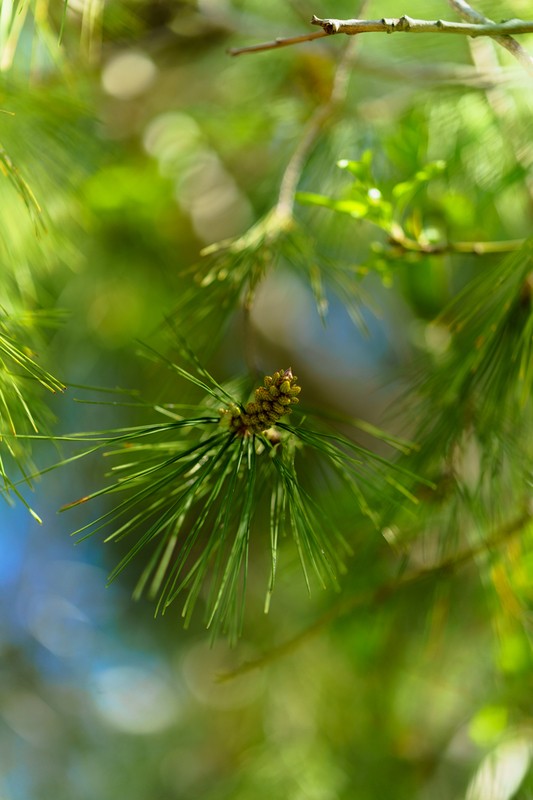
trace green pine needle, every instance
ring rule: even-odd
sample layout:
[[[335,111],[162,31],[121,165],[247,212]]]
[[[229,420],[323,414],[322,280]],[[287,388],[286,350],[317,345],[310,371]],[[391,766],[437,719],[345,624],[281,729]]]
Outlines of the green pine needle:
[[[132,546],[109,576],[112,582],[137,556],[146,560],[134,596],[146,592],[157,601],[157,611],[162,613],[179,598],[183,598],[182,615],[187,626],[199,601],[203,605],[205,622],[215,636],[222,632],[234,641],[242,631],[249,551],[257,542],[270,553],[270,578],[266,583],[265,612],[270,607],[278,563],[280,541],[286,534],[294,540],[308,592],[316,582],[321,587],[336,585],[352,546],[325,509],[314,502],[313,477],[301,469],[309,462],[316,462],[320,481],[325,473],[333,490],[348,494],[355,519],[366,517],[377,524],[376,491],[386,491],[390,463],[340,435],[282,421],[265,431],[230,428],[226,409],[219,409],[216,415],[203,415],[159,424],[63,437],[91,444],[88,449],[62,463],[101,450],[112,462],[111,482],[61,509],[68,509],[108,495],[113,501],[109,509],[74,532],[81,539],[100,532],[108,543],[128,537]],[[207,405],[229,394],[203,370],[203,381],[177,365],[173,365],[180,376],[209,391]],[[402,480],[408,473],[393,481],[395,494],[403,491]],[[246,408],[237,398],[232,398],[232,408]],[[288,371],[278,373],[289,384]]]
[[[444,352],[432,357],[432,363],[423,362],[413,391],[405,398],[408,420],[418,420],[412,436],[421,446],[403,457],[398,463],[415,474],[431,477],[436,489],[428,493],[416,478],[412,484],[404,483],[423,505],[423,511],[414,517],[408,504],[398,518],[397,507],[385,510],[383,525],[395,525],[399,538],[410,539],[426,531],[439,530],[442,543],[447,546],[463,535],[474,535],[496,520],[505,525],[511,512],[528,504],[530,493],[529,479],[533,471],[533,285],[533,243],[531,239],[517,252],[483,270],[453,301],[435,323],[449,334],[449,345]]]
[[[282,266],[291,270],[311,288],[319,317],[325,323],[328,311],[326,287],[330,288],[344,304],[351,319],[362,329],[367,331],[361,310],[362,306],[360,281],[354,267],[343,265],[318,253],[314,241],[294,219],[281,216],[274,209],[242,236],[206,247],[202,252],[204,260],[189,270],[184,276],[188,282],[175,315],[183,325],[183,320],[191,321],[186,336],[204,350],[215,346],[227,328],[233,313],[239,310],[248,311],[252,306],[257,288],[267,273]],[[218,331],[214,338],[213,331]]]
[[[33,191],[28,183],[24,178],[2,145],[0,143],[0,171],[11,183],[22,200],[34,224],[36,231],[43,230],[45,227],[42,215],[42,210],[37,200]]]
[[[30,485],[31,479],[29,473],[35,469],[32,462],[28,436],[40,431],[47,433],[52,416],[42,398],[41,386],[53,393],[65,390],[65,385],[37,363],[27,343],[35,338],[35,327],[41,323],[50,324],[49,316],[27,313],[17,316],[8,314],[0,309],[0,479],[3,484],[3,496],[8,499],[13,495],[23,502],[34,517],[40,519],[23,498],[10,472],[14,466],[23,477],[22,481]]]

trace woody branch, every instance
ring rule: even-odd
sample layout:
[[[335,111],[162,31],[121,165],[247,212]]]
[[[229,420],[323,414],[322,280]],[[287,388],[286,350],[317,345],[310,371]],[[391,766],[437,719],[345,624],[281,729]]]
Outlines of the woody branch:
[[[328,19],[323,19],[313,16],[311,24],[322,27],[325,33],[329,35],[341,33],[352,35],[363,33],[374,32],[391,34],[396,32],[413,33],[437,33],[460,34],[470,36],[494,36],[524,34],[533,32],[533,21],[527,21],[516,19],[507,20],[500,23],[484,22],[452,22],[439,19],[435,21],[415,19],[405,15],[398,18],[383,18],[379,20],[364,20],[354,19],[350,20]]]
[[[377,20],[365,20],[359,19],[343,20],[331,18],[322,19],[314,15],[311,24],[321,27],[323,31],[285,38],[280,37],[272,41],[241,48],[234,48],[229,51],[232,56],[289,46],[327,36],[337,34],[354,35],[364,33],[385,33],[389,34],[398,32],[409,33],[457,34],[473,37],[485,36],[497,38],[533,32],[533,20],[510,19],[499,23],[488,22],[454,22],[442,20],[429,20],[415,19],[405,15],[398,18],[384,18]]]

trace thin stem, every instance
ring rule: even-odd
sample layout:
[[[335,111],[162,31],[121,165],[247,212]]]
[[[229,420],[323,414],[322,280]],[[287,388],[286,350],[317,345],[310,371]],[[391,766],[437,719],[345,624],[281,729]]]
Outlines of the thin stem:
[[[228,53],[233,56],[270,50],[310,41],[324,37],[328,35],[327,31],[322,31],[290,37],[278,37],[274,40],[256,45],[228,49]]]
[[[474,561],[477,557],[501,546],[511,538],[519,534],[532,519],[531,511],[524,511],[520,516],[506,525],[491,538],[478,543],[429,567],[406,574],[399,578],[388,582],[373,590],[369,590],[349,596],[338,602],[311,625],[292,638],[273,648],[259,658],[245,662],[235,669],[220,676],[221,681],[229,680],[262,667],[290,653],[307,640],[311,638],[337,619],[357,609],[368,607],[375,607],[400,591],[443,573],[452,572]]]
[[[269,50],[309,41],[327,35],[342,33],[349,35],[374,32],[391,34],[396,32],[413,33],[457,34],[475,37],[486,36],[494,38],[511,52],[533,76],[533,60],[522,47],[510,35],[533,33],[533,21],[514,19],[495,24],[479,14],[481,21],[460,23],[441,20],[430,20],[414,19],[406,15],[398,18],[384,18],[377,20],[364,20],[360,19],[342,20],[331,18],[322,19],[314,15],[310,23],[322,27],[322,32],[317,35],[309,34],[284,38],[280,37],[272,41],[235,49],[229,51],[232,56]],[[456,3],[456,10],[469,8],[468,4],[453,0],[448,1]]]
[[[450,242],[434,244],[428,243],[424,243],[408,237],[402,232],[398,231],[389,237],[389,244],[406,252],[415,252],[430,255],[442,255],[448,253],[457,253],[477,255],[484,255],[494,253],[503,253],[514,252],[522,247],[525,240],[523,239],[496,241],[458,242]]]

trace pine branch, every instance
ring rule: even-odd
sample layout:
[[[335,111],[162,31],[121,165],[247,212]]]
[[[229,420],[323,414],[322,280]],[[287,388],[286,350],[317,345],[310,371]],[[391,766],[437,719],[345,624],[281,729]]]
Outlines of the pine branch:
[[[377,524],[379,514],[373,507],[378,486],[382,502],[384,492],[418,502],[399,481],[413,483],[415,476],[340,434],[282,421],[298,403],[300,390],[290,368],[264,377],[264,385],[256,389],[253,400],[246,405],[238,399],[217,408],[226,393],[202,367],[192,364],[205,380],[201,381],[178,365],[172,365],[182,378],[205,390],[208,396],[197,408],[212,412],[158,424],[50,438],[86,442],[85,450],[41,471],[40,475],[101,450],[115,462],[111,470],[114,481],[62,507],[63,511],[109,495],[116,500],[110,508],[74,531],[82,539],[105,531],[105,541],[116,541],[128,536],[134,544],[110,575],[112,581],[137,555],[148,552],[135,596],[145,591],[158,600],[157,609],[162,613],[180,596],[184,596],[182,615],[187,626],[201,591],[207,592],[206,622],[215,636],[221,629],[234,641],[241,633],[250,538],[270,532],[271,573],[264,605],[267,609],[273,589],[279,541],[286,533],[293,539],[308,590],[316,579],[321,587],[337,583],[337,577],[344,569],[344,560],[352,551],[341,530],[314,500],[298,474],[302,461],[313,462],[332,485],[345,492],[352,512]],[[405,443],[381,434],[377,429],[353,422],[405,453]],[[270,508],[270,520],[260,513],[260,498],[266,495]],[[31,433],[23,439],[41,438]]]
[[[353,47],[347,47],[335,71],[329,95],[325,101],[316,108],[309,119],[285,169],[280,184],[277,203],[272,213],[272,218],[280,230],[291,229],[294,223],[293,217],[296,194],[299,182],[308,157],[323,130],[333,118],[335,110],[342,102],[345,96],[351,67],[354,59],[355,52]],[[251,374],[257,371],[255,356],[254,332],[251,322],[251,314],[256,291],[260,279],[256,282],[250,282],[243,299],[244,340],[246,344],[245,355],[247,365]]]
[[[359,19],[343,20],[332,18],[320,18],[314,15],[310,23],[323,28],[322,35],[332,35],[341,33],[349,35],[364,33],[384,33],[391,34],[396,32],[413,33],[456,34],[474,37],[484,36],[505,38],[507,49],[511,49],[507,40],[513,35],[533,32],[533,21],[513,19],[499,23],[483,22],[453,22],[442,20],[431,20],[415,19],[405,15],[398,18],[383,18],[379,20],[365,20]],[[310,35],[305,35],[287,38],[278,38],[273,41],[242,48],[235,48],[229,51],[232,56],[284,47],[317,38]],[[513,46],[516,55],[515,42]]]
[[[235,239],[210,245],[201,252],[205,256],[214,256],[214,266],[199,281],[201,287],[210,286],[218,315],[222,311],[225,321],[234,308],[241,306],[243,314],[243,332],[245,361],[251,374],[259,374],[255,357],[254,331],[251,322],[251,313],[257,288],[267,272],[273,269],[282,258],[287,256],[286,249],[293,251],[286,260],[308,276],[320,316],[324,320],[327,310],[327,302],[315,253],[309,253],[309,240],[300,234],[294,219],[294,206],[298,185],[308,157],[321,133],[334,118],[336,111],[345,98],[351,69],[356,51],[353,41],[345,50],[336,68],[327,99],[314,110],[310,117],[284,171],[280,184],[276,205],[267,215],[242,236]],[[361,323],[360,313],[350,288],[344,299],[350,315]],[[195,312],[185,316],[197,317],[198,294],[195,286],[189,297]],[[338,273],[330,275],[332,285],[336,284],[343,295],[342,276]],[[217,288],[223,291],[219,301],[214,298]],[[365,8],[364,1],[359,8],[361,13]],[[332,266],[331,273],[337,272]]]

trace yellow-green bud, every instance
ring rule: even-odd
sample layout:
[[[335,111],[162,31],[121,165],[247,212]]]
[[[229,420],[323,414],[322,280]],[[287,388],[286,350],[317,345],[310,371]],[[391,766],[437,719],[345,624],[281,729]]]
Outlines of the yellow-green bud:
[[[291,412],[290,405],[300,402],[296,396],[300,393],[301,389],[296,383],[297,379],[290,368],[286,370],[278,370],[271,376],[265,376],[264,385],[255,390],[255,400],[248,403],[244,410],[232,403],[228,409],[221,409],[221,422],[224,421],[234,433],[242,436],[260,433],[277,423],[281,417]]]

